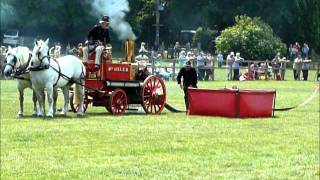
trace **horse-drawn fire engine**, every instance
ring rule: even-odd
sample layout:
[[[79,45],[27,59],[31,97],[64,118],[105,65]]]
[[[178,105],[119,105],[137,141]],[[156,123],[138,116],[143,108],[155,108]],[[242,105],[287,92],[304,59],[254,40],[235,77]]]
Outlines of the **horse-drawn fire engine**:
[[[121,62],[114,63],[112,60],[112,47],[106,47],[101,57],[101,61],[100,68],[95,68],[95,54],[89,54],[88,62],[85,63],[86,71],[84,106],[84,112],[90,103],[93,106],[104,106],[107,111],[115,115],[122,115],[130,105],[141,105],[147,114],[160,114],[164,107],[166,102],[166,88],[162,79],[149,74],[146,67],[142,67],[141,63],[135,62],[134,55],[134,41],[128,39],[125,43],[125,59]],[[71,108],[75,113],[79,106],[75,97],[77,95],[72,93],[70,102]]]

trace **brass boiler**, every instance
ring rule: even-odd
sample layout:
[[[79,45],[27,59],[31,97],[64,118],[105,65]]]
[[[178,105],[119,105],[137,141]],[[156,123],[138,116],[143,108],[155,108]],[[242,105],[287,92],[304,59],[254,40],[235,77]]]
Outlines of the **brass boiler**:
[[[133,58],[135,58],[134,53],[134,47],[135,43],[134,40],[128,39],[127,41],[126,39],[125,46],[125,61],[129,63],[133,63],[135,59]]]

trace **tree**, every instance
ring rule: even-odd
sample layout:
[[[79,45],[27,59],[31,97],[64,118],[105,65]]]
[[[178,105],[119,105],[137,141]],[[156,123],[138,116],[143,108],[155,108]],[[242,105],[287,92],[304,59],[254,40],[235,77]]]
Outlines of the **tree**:
[[[201,49],[207,51],[212,44],[214,40],[218,33],[216,30],[212,30],[208,28],[198,27],[196,31],[196,33],[194,37],[193,38],[193,44],[194,48],[198,43],[201,43]]]
[[[235,19],[236,22],[235,25],[224,30],[222,32],[216,42],[216,49],[226,54],[232,51],[240,52],[245,59],[270,59],[274,57],[277,52],[279,52],[282,54],[286,54],[286,45],[282,42],[280,38],[274,35],[272,30],[270,26],[264,22],[259,18],[251,18],[247,16],[237,16]]]

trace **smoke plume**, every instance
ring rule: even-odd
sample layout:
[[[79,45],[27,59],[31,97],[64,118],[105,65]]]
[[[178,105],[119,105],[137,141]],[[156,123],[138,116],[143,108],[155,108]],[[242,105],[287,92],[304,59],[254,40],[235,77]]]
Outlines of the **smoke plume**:
[[[133,40],[137,39],[130,25],[125,19],[126,14],[130,11],[129,4],[127,0],[94,0],[91,4],[92,6],[94,15],[95,15],[100,18],[104,15],[108,15],[110,18],[110,26],[112,29],[117,35],[119,40],[133,39]]]

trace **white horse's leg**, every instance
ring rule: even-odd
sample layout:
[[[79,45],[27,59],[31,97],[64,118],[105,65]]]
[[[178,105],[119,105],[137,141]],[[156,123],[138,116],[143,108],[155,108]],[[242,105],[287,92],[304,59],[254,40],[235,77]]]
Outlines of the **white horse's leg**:
[[[36,87],[33,87],[34,91],[39,102],[39,108],[37,114],[38,117],[40,117],[44,116],[44,94],[43,89],[39,89],[41,90],[34,88]]]
[[[48,108],[47,117],[52,118],[53,118],[53,90],[54,92],[52,84],[50,83],[46,86],[47,94],[48,104]]]
[[[56,112],[56,106],[58,95],[58,90],[55,88],[54,87],[53,94],[53,114],[57,113]]]
[[[77,114],[79,116],[83,116],[84,114],[84,107],[83,109],[84,101],[84,87],[78,84],[76,84],[75,89],[77,92],[78,90],[79,98],[79,108]],[[81,80],[81,84],[83,84],[83,80]]]
[[[19,94],[19,98],[20,108],[18,113],[18,117],[23,117],[24,111],[23,107],[24,97],[24,89],[20,87],[18,88]]]
[[[69,88],[71,88],[67,85],[68,86],[64,86],[62,89],[64,97],[64,106],[61,113],[62,114],[66,116],[68,111],[70,97],[69,99]]]
[[[32,116],[36,116],[37,114],[37,110],[38,112],[37,107],[37,96],[34,90],[33,91],[33,96],[32,96],[34,107],[33,111]]]

